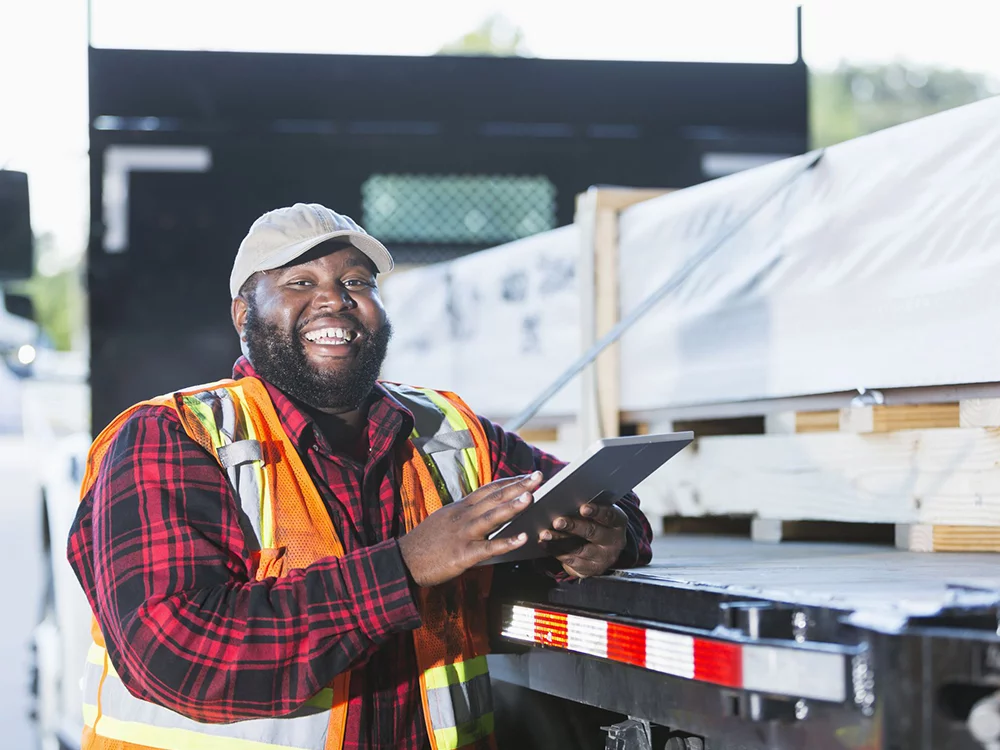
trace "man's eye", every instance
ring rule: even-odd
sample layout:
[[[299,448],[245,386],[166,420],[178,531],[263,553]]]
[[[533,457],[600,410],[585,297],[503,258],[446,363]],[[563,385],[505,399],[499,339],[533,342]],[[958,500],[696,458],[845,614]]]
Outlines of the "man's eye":
[[[312,282],[310,280],[300,279],[298,280],[294,280],[288,283],[291,286],[311,286]]]
[[[352,288],[359,288],[372,287],[375,285],[371,282],[359,279],[348,279],[343,282],[345,287]]]

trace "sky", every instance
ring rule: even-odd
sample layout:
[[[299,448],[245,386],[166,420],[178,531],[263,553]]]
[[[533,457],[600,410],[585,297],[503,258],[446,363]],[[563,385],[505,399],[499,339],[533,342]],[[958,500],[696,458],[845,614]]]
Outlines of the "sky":
[[[785,62],[795,59],[795,3],[784,0],[496,0],[352,0],[170,0],[91,0],[90,39],[95,46],[112,47],[377,54],[431,54],[475,27],[492,14],[500,14],[523,31],[525,45],[535,56],[549,58]],[[86,46],[88,35],[87,6],[82,0],[0,0],[0,165],[29,172],[35,232],[54,232],[61,258],[68,263],[82,252],[86,236],[87,210]],[[859,63],[895,61],[961,68],[1000,77],[1000,47],[995,38],[1000,24],[1000,0],[864,0],[804,0],[804,58],[810,66],[829,69],[843,60]]]

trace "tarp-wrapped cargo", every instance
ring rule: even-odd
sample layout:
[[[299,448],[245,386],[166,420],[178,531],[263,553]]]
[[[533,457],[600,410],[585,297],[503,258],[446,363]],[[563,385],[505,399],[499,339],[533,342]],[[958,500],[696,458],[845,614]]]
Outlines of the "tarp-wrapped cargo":
[[[1000,314],[1000,96],[831,147],[812,171],[804,172],[626,334],[621,343],[621,408],[632,411],[874,388],[942,385],[994,381],[1000,374],[1000,347],[991,345]],[[387,279],[386,296],[398,330],[385,375],[456,389],[485,414],[502,418],[517,412],[579,354],[579,312],[571,267],[581,252],[578,233],[568,227],[439,266],[409,271]],[[620,307],[623,316],[804,163],[803,155],[649,200],[623,211],[619,222]],[[578,407],[573,384],[548,405],[543,414],[572,415]],[[564,285],[548,293],[553,277]]]

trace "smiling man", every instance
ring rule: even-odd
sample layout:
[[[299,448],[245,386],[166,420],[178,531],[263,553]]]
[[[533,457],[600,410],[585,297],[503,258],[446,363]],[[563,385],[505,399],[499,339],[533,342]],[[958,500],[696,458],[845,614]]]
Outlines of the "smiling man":
[[[255,222],[237,252],[230,281],[232,317],[243,348],[232,378],[179,391],[133,406],[113,421],[92,445],[79,511],[69,538],[68,554],[96,618],[84,685],[84,748],[216,748],[220,750],[492,747],[494,726],[487,654],[486,605],[493,569],[475,564],[526,542],[488,540],[489,533],[529,505],[532,491],[563,464],[475,413],[455,394],[377,381],[392,333],[376,280],[393,267],[389,251],[350,219],[317,204],[299,204],[267,213]],[[649,561],[650,528],[631,495],[613,507],[584,507],[580,516],[558,519],[545,537],[579,542],[550,562],[557,576],[584,577]]]

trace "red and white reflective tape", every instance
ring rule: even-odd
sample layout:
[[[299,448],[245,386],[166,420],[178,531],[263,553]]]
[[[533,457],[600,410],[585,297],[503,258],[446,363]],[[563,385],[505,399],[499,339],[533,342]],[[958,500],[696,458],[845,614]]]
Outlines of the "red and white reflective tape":
[[[502,636],[517,641],[543,645],[598,657],[688,679],[744,690],[841,703],[847,698],[847,655],[831,650],[812,650],[799,646],[785,648],[724,641],[617,623],[601,619],[518,605],[504,605]]]

